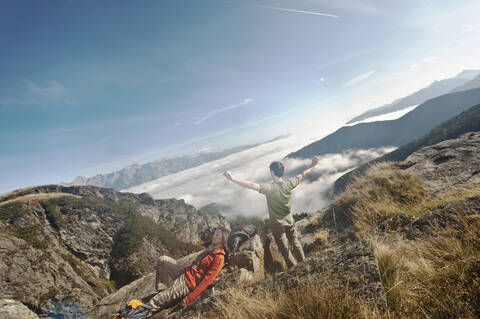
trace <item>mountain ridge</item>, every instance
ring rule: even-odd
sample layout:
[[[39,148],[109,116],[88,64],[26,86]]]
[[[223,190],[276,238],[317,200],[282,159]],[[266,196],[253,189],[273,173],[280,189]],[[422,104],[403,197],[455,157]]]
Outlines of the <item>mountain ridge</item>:
[[[446,94],[427,101],[420,105],[410,112],[400,118],[395,120],[365,123],[362,123],[352,126],[343,127],[323,138],[287,155],[288,158],[307,158],[316,155],[320,155],[330,153],[339,153],[350,148],[355,149],[388,146],[399,146],[404,144],[427,133],[431,129],[444,121],[477,104],[480,100],[480,88],[470,90]]]
[[[456,88],[464,85],[480,74],[480,70],[464,70],[455,76],[455,77],[442,80],[438,80],[433,82],[428,86],[417,91],[405,97],[396,100],[388,104],[375,108],[369,110],[353,118],[347,122],[348,125],[368,118],[396,111],[398,111],[411,106],[420,104],[428,100],[450,92],[457,92]]]
[[[362,175],[373,165],[387,161],[402,161],[406,160],[408,156],[422,148],[435,144],[448,139],[454,139],[465,133],[470,132],[480,131],[480,103],[466,110],[454,117],[443,122],[423,136],[408,143],[400,147],[393,151],[360,166],[345,174],[336,180],[333,187],[333,194],[337,195],[344,191],[347,186],[357,178]]]

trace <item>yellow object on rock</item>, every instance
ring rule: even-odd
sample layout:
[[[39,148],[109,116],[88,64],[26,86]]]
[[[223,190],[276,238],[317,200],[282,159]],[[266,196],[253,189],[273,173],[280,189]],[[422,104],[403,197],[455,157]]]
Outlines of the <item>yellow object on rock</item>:
[[[143,305],[143,304],[140,300],[136,299],[134,299],[128,302],[127,303],[127,304],[130,308],[135,309],[139,306]]]

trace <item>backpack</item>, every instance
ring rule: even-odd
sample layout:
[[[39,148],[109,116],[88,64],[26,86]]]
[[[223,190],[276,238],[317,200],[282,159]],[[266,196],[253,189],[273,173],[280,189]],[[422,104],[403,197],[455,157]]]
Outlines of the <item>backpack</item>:
[[[115,313],[111,319],[146,319],[149,315],[152,308],[150,305],[143,304],[140,300],[134,299],[125,304]]]
[[[228,259],[234,256],[239,247],[249,239],[255,235],[257,231],[254,225],[250,224],[251,225],[246,225],[240,226],[233,230],[230,234],[227,240],[227,247],[229,251]]]

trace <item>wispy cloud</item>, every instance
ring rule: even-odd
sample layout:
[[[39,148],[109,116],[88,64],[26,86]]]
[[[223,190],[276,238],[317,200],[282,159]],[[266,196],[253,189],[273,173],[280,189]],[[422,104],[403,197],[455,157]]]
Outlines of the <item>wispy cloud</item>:
[[[247,105],[253,101],[254,100],[250,98],[246,98],[242,102],[235,104],[219,108],[206,113],[199,116],[195,117],[193,124],[200,124],[214,116],[221,113],[234,109]]]
[[[35,95],[50,99],[58,99],[64,96],[67,91],[66,88],[56,81],[49,81],[45,87],[42,87],[33,81],[28,79],[23,79],[27,85],[28,89],[28,93],[31,95]]]
[[[343,88],[346,88],[356,84],[368,78],[376,72],[376,70],[372,70],[368,72],[360,75],[350,80],[343,85]]]
[[[16,105],[25,104],[26,102],[25,100],[15,99],[0,99],[0,105],[8,106],[9,105]]]
[[[58,82],[53,80],[46,83],[45,87],[27,78],[23,78],[22,95],[12,98],[0,99],[0,106],[25,105],[36,106],[57,104],[63,104],[74,105],[78,103],[69,97],[69,90]]]

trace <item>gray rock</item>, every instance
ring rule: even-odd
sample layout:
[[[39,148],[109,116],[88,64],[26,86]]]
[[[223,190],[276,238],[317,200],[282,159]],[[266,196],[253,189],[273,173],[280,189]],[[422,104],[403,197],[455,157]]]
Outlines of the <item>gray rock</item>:
[[[386,299],[379,273],[373,246],[368,241],[361,241],[357,242],[350,242],[330,248],[326,249],[307,258],[290,269],[273,277],[268,278],[263,281],[256,284],[256,286],[262,289],[266,288],[272,290],[293,288],[303,283],[311,283],[344,289],[348,287],[349,291],[352,295],[357,296],[367,303],[373,304],[380,307],[386,307]]]
[[[0,299],[0,319],[38,319],[39,317],[27,307],[21,303],[17,301],[10,299]]]
[[[141,243],[132,251],[118,258],[111,253],[117,235],[130,216],[127,207],[134,206],[137,214],[152,218],[152,223],[158,222],[169,232],[168,243],[175,249],[174,242],[190,244],[185,249],[201,248],[204,240],[209,239],[214,228],[220,226],[229,227],[228,221],[222,216],[204,213],[187,204],[182,200],[171,199],[163,200],[154,200],[147,194],[138,195],[94,187],[65,187],[57,185],[45,185],[18,190],[0,196],[0,294],[11,297],[18,300],[39,312],[47,313],[65,300],[70,300],[88,311],[104,297],[113,292],[114,288],[111,283],[114,274],[124,282],[128,283],[152,272],[157,258],[162,255],[173,255],[165,243],[156,238],[144,237]],[[62,307],[59,311],[70,311],[71,307]]]
[[[458,139],[447,140],[431,146],[423,148],[409,156],[406,161],[410,164],[406,171],[420,178],[428,189],[433,193],[444,192],[453,189],[464,189],[476,183],[480,183],[480,176],[479,172],[480,164],[480,132],[463,133]]]
[[[435,236],[438,232],[447,228],[453,228],[461,231],[468,221],[468,218],[480,216],[480,196],[476,196],[467,199],[450,202],[444,205],[439,206],[432,212],[430,212],[422,216],[407,226],[401,229],[401,233],[409,239],[416,239],[427,238],[431,236]]]

